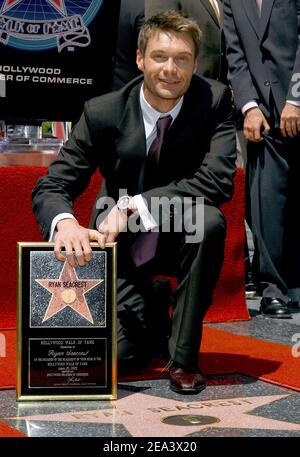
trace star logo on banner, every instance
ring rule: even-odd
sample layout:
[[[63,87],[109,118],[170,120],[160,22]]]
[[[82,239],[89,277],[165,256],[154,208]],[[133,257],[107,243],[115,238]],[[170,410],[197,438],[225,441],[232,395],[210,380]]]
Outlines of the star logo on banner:
[[[23,0],[6,0],[3,5],[2,8],[1,12],[5,12],[22,1]]]
[[[65,5],[64,0],[48,0],[48,2],[58,10],[61,14],[66,16],[67,15]]]
[[[186,402],[137,393],[132,394],[126,392],[125,396],[112,403],[110,408],[103,409],[18,417],[8,419],[15,419],[29,421],[48,421],[78,423],[115,424],[122,424],[132,437],[181,437],[212,428],[237,429],[284,430],[300,432],[300,424],[277,420],[249,414],[254,409],[288,397],[291,395],[280,395],[232,398],[217,400],[196,401]]]
[[[63,15],[66,16],[67,14],[65,6],[65,1],[63,0],[46,0],[47,2]],[[2,7],[2,11],[3,13],[15,6],[23,0],[6,0],[3,5]]]
[[[94,322],[85,297],[86,293],[101,283],[103,279],[99,280],[93,279],[79,279],[74,268],[69,265],[67,261],[66,261],[58,279],[36,279],[35,281],[50,292],[51,292],[52,296],[43,319],[43,323],[61,311],[68,306],[84,318],[93,324]]]

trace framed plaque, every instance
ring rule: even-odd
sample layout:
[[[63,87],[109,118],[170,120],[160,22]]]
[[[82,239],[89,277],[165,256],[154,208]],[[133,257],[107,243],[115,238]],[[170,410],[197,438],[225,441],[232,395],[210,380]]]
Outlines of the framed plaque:
[[[85,266],[72,268],[67,262],[57,261],[54,254],[54,243],[30,243],[20,242],[18,246],[18,301],[17,324],[17,401],[48,400],[116,400],[116,243],[107,244],[103,251],[95,242],[91,244],[93,252],[92,258]]]

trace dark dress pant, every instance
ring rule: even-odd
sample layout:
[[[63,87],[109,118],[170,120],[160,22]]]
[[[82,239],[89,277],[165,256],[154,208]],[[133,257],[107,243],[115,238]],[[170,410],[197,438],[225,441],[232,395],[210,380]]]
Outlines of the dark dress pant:
[[[151,345],[155,336],[155,332],[149,333],[147,326],[147,315],[154,305],[151,301],[151,283],[153,274],[161,274],[176,275],[177,281],[171,323],[171,334],[169,340],[169,351],[171,359],[185,366],[197,367],[202,331],[203,318],[212,301],[212,294],[218,278],[223,261],[226,224],[223,216],[219,209],[205,205],[202,221],[203,232],[201,236],[192,237],[192,224],[186,223],[182,232],[160,233],[159,243],[155,259],[140,267],[135,266],[128,251],[128,236],[119,235],[118,250],[118,283],[117,287],[118,301],[117,309],[118,323],[118,358],[120,362],[130,354],[136,354],[141,355],[151,350]],[[195,211],[185,214],[185,219],[195,220]]]
[[[256,282],[262,283],[264,287],[263,296],[280,298],[287,304],[288,298],[288,288],[300,288],[300,237],[298,212],[300,191],[300,139],[283,139],[277,129],[259,143],[248,142],[247,174],[248,220],[254,238],[255,252],[253,262],[253,277]]]

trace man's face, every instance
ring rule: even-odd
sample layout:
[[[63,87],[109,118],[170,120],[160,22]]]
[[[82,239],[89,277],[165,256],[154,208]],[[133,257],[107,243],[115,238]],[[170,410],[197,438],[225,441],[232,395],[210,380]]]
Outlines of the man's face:
[[[191,79],[197,68],[197,61],[195,57],[195,47],[192,39],[187,33],[182,33],[168,32],[157,30],[149,39],[144,55],[138,50],[137,53],[137,64],[139,69],[144,72],[144,95],[149,104],[159,111],[165,112],[170,110],[187,90],[190,84]]]

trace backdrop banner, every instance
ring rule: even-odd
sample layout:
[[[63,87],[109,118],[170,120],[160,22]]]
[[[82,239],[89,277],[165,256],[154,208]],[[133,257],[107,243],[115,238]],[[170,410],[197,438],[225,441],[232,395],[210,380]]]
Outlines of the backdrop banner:
[[[110,91],[113,59],[116,40],[120,0],[38,0],[0,0],[0,119],[28,122],[32,120],[65,120],[76,121],[81,113],[84,102],[90,98]]]

